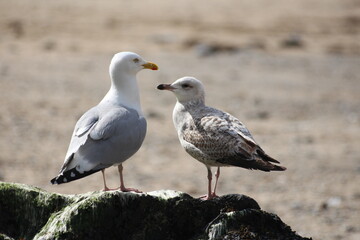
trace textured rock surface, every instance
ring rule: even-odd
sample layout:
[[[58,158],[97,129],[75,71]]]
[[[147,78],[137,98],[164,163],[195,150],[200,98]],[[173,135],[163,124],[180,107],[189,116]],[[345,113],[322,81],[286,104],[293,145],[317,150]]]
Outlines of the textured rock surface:
[[[106,192],[94,192],[78,195],[62,195],[46,192],[40,189],[20,184],[0,183],[0,239],[152,239],[258,239],[306,239],[297,235],[275,215],[262,211],[256,201],[244,195],[226,195],[210,201],[202,201],[194,198],[184,193],[168,190],[152,192],[146,194],[124,193],[116,191]]]

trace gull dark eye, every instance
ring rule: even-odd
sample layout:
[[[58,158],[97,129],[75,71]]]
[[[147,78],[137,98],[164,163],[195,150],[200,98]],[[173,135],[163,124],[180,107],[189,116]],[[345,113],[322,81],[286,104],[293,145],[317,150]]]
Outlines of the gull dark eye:
[[[137,58],[133,59],[133,61],[134,63],[138,63],[140,61],[138,60],[140,59]]]
[[[181,85],[183,87],[181,88],[187,89],[185,88],[190,88],[191,86],[189,84],[185,83]]]

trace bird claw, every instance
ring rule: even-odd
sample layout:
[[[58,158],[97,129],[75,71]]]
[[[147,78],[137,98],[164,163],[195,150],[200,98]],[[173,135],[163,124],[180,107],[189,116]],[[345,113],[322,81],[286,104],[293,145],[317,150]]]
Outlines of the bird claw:
[[[213,191],[213,193],[209,195],[204,195],[198,198],[201,200],[205,200],[203,201],[207,200],[210,200],[218,197],[220,196],[216,195]]]
[[[120,187],[116,190],[119,190],[123,192],[130,192],[141,193],[143,192],[137,189],[133,188]]]
[[[110,191],[114,191],[129,192],[141,193],[143,192],[139,190],[134,188],[119,187],[117,188],[111,189],[107,187],[105,187],[101,190],[105,192]]]
[[[107,187],[105,187],[101,190],[104,192],[110,191],[114,191],[118,189],[111,189]]]

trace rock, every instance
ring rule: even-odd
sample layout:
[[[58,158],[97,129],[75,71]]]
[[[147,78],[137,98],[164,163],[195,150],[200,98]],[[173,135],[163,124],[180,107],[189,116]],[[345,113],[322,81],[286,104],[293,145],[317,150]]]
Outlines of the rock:
[[[268,47],[266,47],[266,43],[264,39],[254,39],[252,40],[246,44],[245,43],[245,48],[248,49],[255,49],[264,50]]]
[[[342,202],[342,201],[341,197],[335,196],[333,197],[331,197],[325,201],[320,205],[320,210],[328,210],[330,208],[337,208],[341,206]]]
[[[24,36],[25,33],[24,28],[24,24],[22,20],[18,19],[13,19],[15,20],[12,20],[7,23],[7,27],[11,30],[13,34],[16,38],[20,38]]]
[[[151,109],[149,110],[148,110],[147,114],[147,118],[162,119],[163,117],[160,112],[159,112],[155,110]]]
[[[55,50],[57,46],[56,41],[52,40],[46,40],[43,44],[43,49],[46,51],[50,51]]]
[[[304,42],[301,36],[302,35],[296,34],[291,34],[281,41],[281,46],[284,48],[300,48],[304,46]]]
[[[188,48],[194,48],[195,52],[198,57],[207,57],[218,54],[223,53],[228,54],[232,54],[236,53],[240,50],[238,46],[232,45],[230,44],[213,42],[213,43],[204,42],[198,39],[191,38],[183,42],[183,46],[187,49]]]
[[[250,117],[255,119],[266,120],[270,118],[271,117],[271,113],[269,111],[265,110],[259,110],[257,111],[252,113]]]
[[[5,235],[0,233],[0,240],[13,240],[13,238],[11,238]]]
[[[170,34],[155,34],[150,37],[150,39],[151,41],[160,45],[164,45],[171,44],[178,42],[178,37],[176,35]]]
[[[230,54],[238,52],[238,47],[230,45],[214,43],[210,43],[208,44],[204,43],[200,43],[195,46],[195,51],[197,55],[197,56],[202,57],[209,57],[209,56],[221,53],[226,53]]]
[[[288,226],[283,223],[280,218],[275,215],[256,209],[245,209],[240,211],[234,211],[221,214],[214,220],[211,222],[206,230],[209,238],[209,240],[232,239],[275,239],[279,240],[284,239],[290,239],[295,240],[304,238],[295,235]]]
[[[37,188],[31,187],[26,185],[6,183],[0,183],[0,234],[4,234],[13,238],[18,239],[24,238],[25,239],[30,239],[46,224],[52,213],[59,211],[68,203],[70,202],[69,199],[61,195],[57,194],[48,193]]]
[[[256,201],[244,195],[234,194],[227,195],[208,201],[195,199],[185,193],[169,190],[164,190],[140,194],[115,191],[105,192],[93,192],[76,195],[64,195],[49,193],[37,188],[21,184],[7,183],[0,183],[0,239],[136,239],[163,239],[167,240],[184,239],[202,240],[209,239],[304,239],[294,232],[275,215],[262,211]]]
[[[326,205],[331,208],[334,207],[338,207],[342,204],[342,200],[341,197],[335,196],[334,197],[330,197],[326,202]]]

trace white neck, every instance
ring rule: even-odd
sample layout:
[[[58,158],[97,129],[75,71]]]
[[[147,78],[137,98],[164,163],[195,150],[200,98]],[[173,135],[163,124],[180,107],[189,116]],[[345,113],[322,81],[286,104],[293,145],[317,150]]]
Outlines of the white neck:
[[[141,109],[139,91],[138,89],[136,75],[122,75],[117,77],[115,80],[111,75],[111,88],[100,103],[101,104],[106,104],[119,105],[134,109],[137,111],[140,116],[144,116]]]

